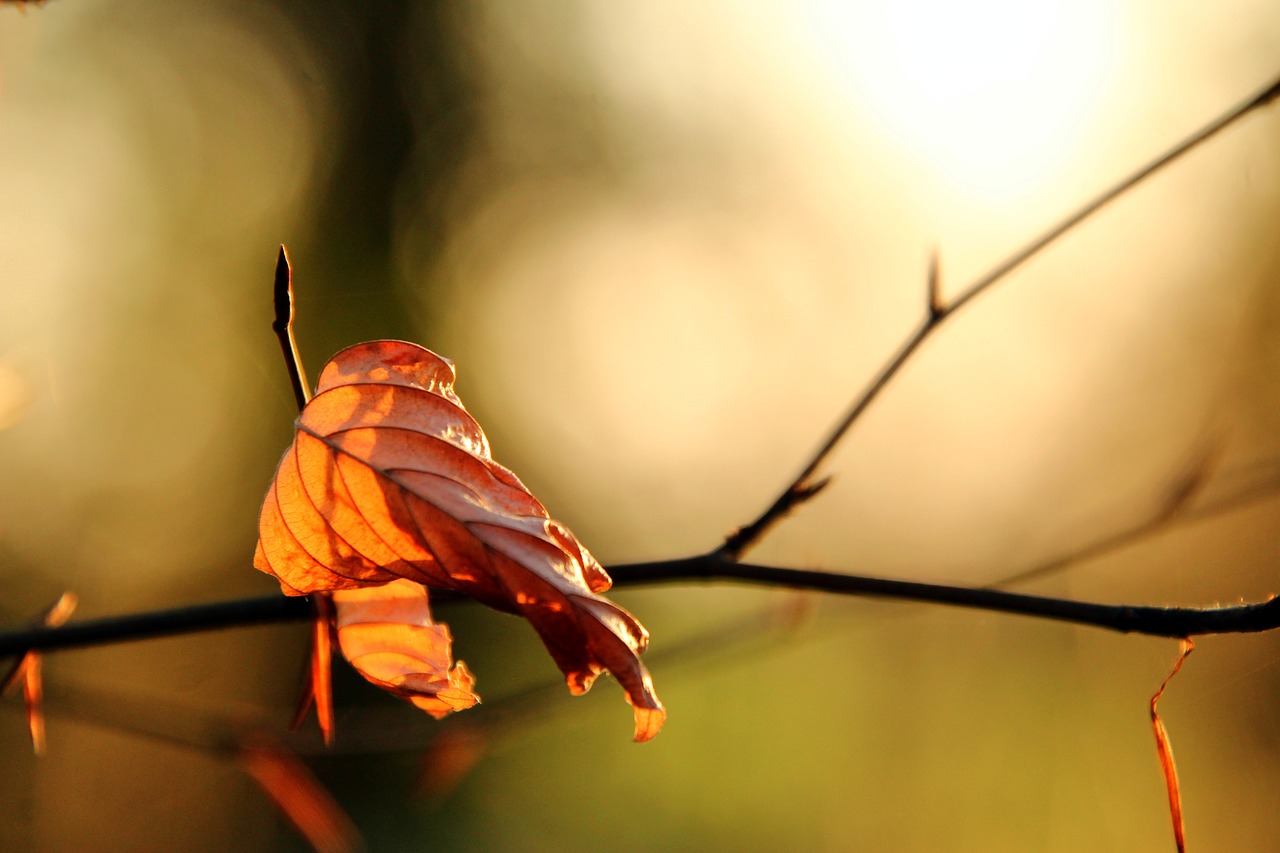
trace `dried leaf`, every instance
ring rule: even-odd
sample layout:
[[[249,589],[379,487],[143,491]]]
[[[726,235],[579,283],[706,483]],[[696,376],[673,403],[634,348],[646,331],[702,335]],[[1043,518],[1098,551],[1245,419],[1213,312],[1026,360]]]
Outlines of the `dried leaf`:
[[[24,670],[24,696],[28,726],[34,752],[38,755],[43,754],[46,747],[46,729],[43,710],[42,656],[38,653],[30,652]]]
[[[639,656],[649,641],[646,630],[626,611],[599,595],[612,584],[604,569],[564,526],[555,521],[512,472],[492,460],[484,433],[462,405],[453,388],[453,364],[418,345],[396,341],[377,341],[354,346],[337,354],[322,370],[316,393],[297,421],[294,441],[282,459],[263,506],[255,567],[276,576],[288,595],[359,589],[403,579],[425,586],[458,591],[497,609],[528,618],[576,695],[586,691],[601,672],[610,671],[622,685],[636,713],[635,740],[648,740],[659,731],[666,716]],[[436,660],[440,645],[422,652],[422,659]],[[436,675],[453,669],[434,667]]]
[[[22,655],[15,663],[4,679],[0,690],[6,691],[20,681],[23,685],[27,721],[34,752],[38,755],[43,753],[46,745],[45,723],[42,707],[43,703],[42,656],[39,651],[31,650]],[[72,592],[64,592],[35,622],[46,627],[57,627],[66,623],[78,605],[78,598]]]
[[[1182,641],[1179,655],[1170,672],[1150,700],[1150,712],[1159,760],[1166,783],[1171,818],[1177,850],[1181,853],[1185,852],[1185,826],[1183,816],[1179,781],[1173,753],[1166,729],[1157,711],[1157,705],[1170,681],[1180,670],[1186,658],[1194,649],[1194,643],[1188,638]]]
[[[315,706],[319,728],[326,747],[332,743],[334,730],[331,667],[331,645],[334,616],[334,607],[330,596],[318,592],[313,598],[314,606],[309,654],[309,665],[301,697],[291,727],[295,731],[300,728],[313,702]]]
[[[452,639],[447,627],[431,620],[426,588],[412,581],[400,579],[380,586],[333,592],[339,647],[352,666],[373,684],[407,699],[436,718],[471,707],[480,701],[472,691],[474,678],[462,662],[452,663],[451,650]]]
[[[364,848],[359,834],[351,820],[300,759],[280,745],[266,739],[250,738],[242,745],[238,756],[241,765],[319,853],[350,853]]]

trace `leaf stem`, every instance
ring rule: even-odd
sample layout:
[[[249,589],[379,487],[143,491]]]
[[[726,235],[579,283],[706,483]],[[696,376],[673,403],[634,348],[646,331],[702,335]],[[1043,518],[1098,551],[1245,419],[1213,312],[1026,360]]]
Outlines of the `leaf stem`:
[[[1186,659],[1194,649],[1194,644],[1189,638],[1185,638],[1181,645],[1180,653],[1171,670],[1150,700],[1149,709],[1158,756],[1166,784],[1172,828],[1178,853],[1185,853],[1185,824],[1182,805],[1181,792],[1175,760],[1167,730],[1157,710],[1157,706],[1171,680],[1177,675]]]

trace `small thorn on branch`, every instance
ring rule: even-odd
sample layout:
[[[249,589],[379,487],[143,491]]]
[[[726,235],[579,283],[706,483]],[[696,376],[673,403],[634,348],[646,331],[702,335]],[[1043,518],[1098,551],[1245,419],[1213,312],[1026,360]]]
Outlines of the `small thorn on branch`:
[[[816,481],[798,480],[787,489],[762,516],[752,523],[739,528],[727,538],[721,547],[714,552],[718,557],[732,561],[738,561],[748,548],[762,537],[768,529],[796,508],[821,492],[833,480],[830,475]]]
[[[787,508],[789,510],[814,497],[828,486],[834,478],[830,475],[811,483],[800,483],[793,486],[790,492],[794,497]]]
[[[940,268],[937,249],[935,248],[930,255],[927,277],[928,305],[930,323],[935,323],[945,317],[949,309],[945,302],[941,293]]]

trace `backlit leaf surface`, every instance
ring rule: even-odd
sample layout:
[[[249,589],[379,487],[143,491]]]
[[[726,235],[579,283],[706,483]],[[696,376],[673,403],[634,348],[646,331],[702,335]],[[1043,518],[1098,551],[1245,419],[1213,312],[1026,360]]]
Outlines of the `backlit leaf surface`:
[[[333,592],[340,626],[347,607],[351,652],[339,629],[339,641],[348,659],[365,657],[365,677],[420,704],[426,696],[414,692],[431,682],[448,708],[426,707],[432,713],[467,707],[472,681],[464,666],[451,667],[448,629],[429,620],[424,589],[419,614],[405,621],[365,618],[378,607],[410,608],[406,585],[392,586],[381,606],[357,593],[343,603],[344,591],[366,590],[404,579],[422,587],[453,590],[530,621],[575,694],[585,692],[603,670],[613,673],[635,710],[637,740],[649,740],[660,728],[666,716],[640,658],[649,635],[630,613],[599,595],[612,585],[608,574],[566,527],[555,521],[513,473],[492,460],[485,435],[454,392],[455,370],[450,362],[413,343],[377,341],[355,345],[337,354],[322,370],[316,393],[297,420],[295,439],[281,461],[263,506],[255,567],[276,576],[287,595]]]
[[[412,581],[401,579],[379,586],[333,592],[339,648],[346,658],[366,679],[388,691],[405,698],[437,718],[474,706],[480,700],[472,691],[474,678],[462,662],[453,664],[451,650],[452,640],[447,626],[431,620],[426,588]]]

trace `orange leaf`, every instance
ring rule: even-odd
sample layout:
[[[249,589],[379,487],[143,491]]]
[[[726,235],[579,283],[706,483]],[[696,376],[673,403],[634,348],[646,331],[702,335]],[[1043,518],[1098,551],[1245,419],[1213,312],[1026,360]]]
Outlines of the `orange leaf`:
[[[564,526],[554,520],[514,474],[491,459],[487,438],[453,391],[455,372],[452,363],[417,345],[398,341],[376,341],[353,346],[337,354],[322,370],[316,394],[298,418],[294,441],[281,461],[262,509],[255,567],[276,576],[286,594],[354,590],[404,579],[425,586],[458,591],[497,609],[521,615],[530,621],[575,694],[585,692],[600,673],[609,670],[623,686],[636,714],[635,740],[648,740],[660,730],[666,715],[639,656],[647,646],[648,633],[628,612],[598,595],[612,585],[604,569]],[[409,631],[385,645],[428,641],[418,658],[437,663],[429,671],[438,677],[447,672],[448,642],[434,628],[426,633]]]
[[[1185,827],[1183,815],[1179,780],[1170,741],[1164,724],[1157,711],[1157,705],[1170,681],[1180,670],[1187,657],[1194,649],[1194,643],[1189,637],[1181,641],[1180,654],[1169,673],[1150,700],[1150,713],[1157,749],[1158,756],[1166,783],[1171,820],[1177,850],[1181,853],[1185,852]]]
[[[38,755],[43,753],[46,744],[45,723],[42,707],[43,703],[42,656],[37,650],[27,652],[18,659],[4,679],[0,690],[7,690],[20,681],[23,685],[26,714],[34,752]],[[66,623],[76,608],[79,601],[73,592],[64,592],[56,602],[44,611],[36,623],[49,627],[57,627]]]
[[[430,616],[426,587],[403,578],[380,586],[333,592],[339,648],[352,666],[373,684],[407,699],[436,718],[474,706],[480,699],[471,691],[475,679],[461,661],[453,666],[451,654],[452,639],[446,626],[433,622]]]
[[[241,765],[319,853],[348,853],[364,849],[359,834],[351,820],[300,759],[281,745],[261,737],[250,737],[241,745],[238,756]]]
[[[313,701],[316,709],[317,720],[325,746],[331,745],[334,731],[331,668],[331,635],[333,630],[334,608],[330,595],[318,593],[313,596],[312,631],[309,649],[309,665],[301,697],[291,727],[294,731],[300,728]]]

